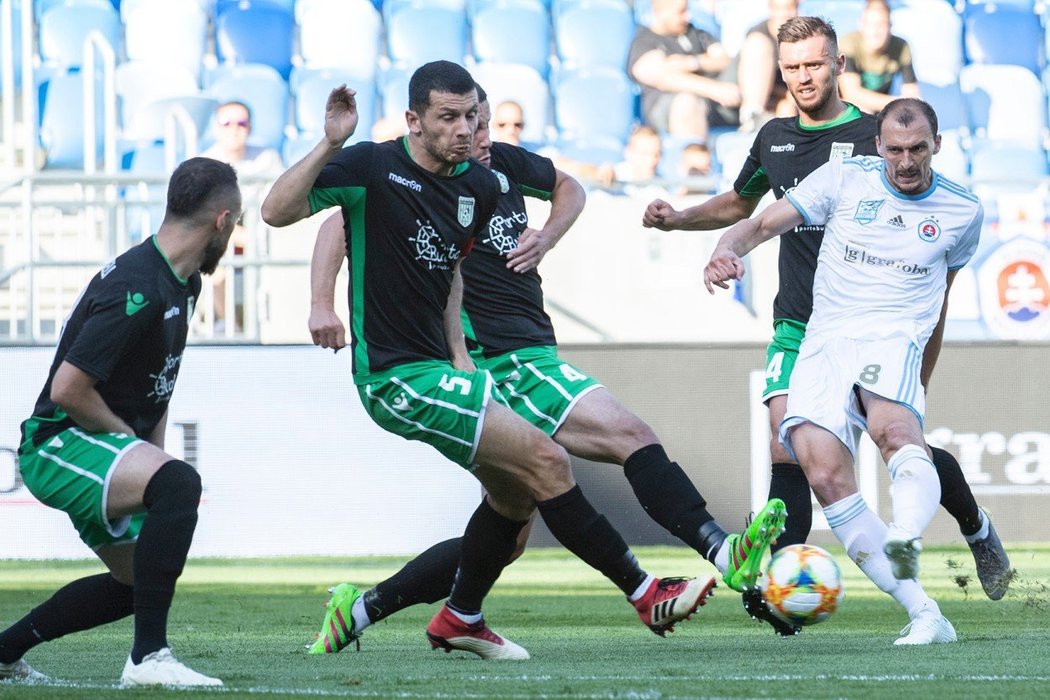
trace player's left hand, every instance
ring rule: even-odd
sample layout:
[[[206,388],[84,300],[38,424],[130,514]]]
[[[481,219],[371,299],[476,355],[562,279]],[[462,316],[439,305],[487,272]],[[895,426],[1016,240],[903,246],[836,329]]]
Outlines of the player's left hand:
[[[744,274],[744,266],[742,260],[735,254],[730,251],[716,251],[704,270],[704,283],[709,293],[714,294],[714,285],[725,289],[729,288],[728,281],[742,278]]]
[[[508,261],[506,267],[517,273],[523,273],[536,268],[549,250],[554,246],[556,239],[553,235],[549,234],[544,231],[526,228],[519,237],[517,247],[507,254]]]

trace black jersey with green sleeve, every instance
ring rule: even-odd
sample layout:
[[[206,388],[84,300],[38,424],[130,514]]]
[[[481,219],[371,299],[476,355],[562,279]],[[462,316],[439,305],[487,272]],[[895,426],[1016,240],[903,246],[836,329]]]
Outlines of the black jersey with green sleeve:
[[[358,384],[368,383],[370,376],[408,362],[450,359],[444,328],[444,313],[457,260],[468,252],[494,212],[499,194],[499,180],[486,168],[473,159],[462,164],[449,176],[436,175],[415,163],[409,154],[406,137],[383,143],[364,142],[342,149],[322,170],[308,195],[312,212],[335,206],[343,208],[350,274],[349,293],[354,377]]]
[[[803,126],[797,117],[771,119],[757,133],[748,157],[734,185],[734,190],[746,199],[758,199],[771,189],[777,200],[821,165],[832,159],[863,155],[877,155],[875,144],[875,118],[848,104],[845,112],[833,122],[815,127]],[[812,289],[818,254],[822,241],[824,226],[802,226],[796,228],[794,234],[780,236],[778,293],[774,301],[774,319],[789,319],[806,323],[811,315],[813,302]]]
[[[158,246],[153,236],[119,256],[97,273],[82,292],[64,324],[50,373],[33,411],[41,426],[33,435],[37,446],[53,435],[77,424],[50,397],[52,382],[57,369],[65,361],[98,380],[95,387],[107,406],[133,429],[137,437],[147,439],[164,416],[175,385],[188,335],[188,322],[201,289],[201,275],[195,272],[188,280],[179,278]]]
[[[519,237],[529,224],[524,197],[529,196],[549,201],[556,182],[556,170],[551,160],[513,145],[493,143],[491,151],[491,168],[499,181],[501,193],[496,211],[471,253],[463,262],[464,292],[463,301],[464,325],[468,346],[472,351],[480,350],[486,358],[525,347],[556,345],[552,322],[544,310],[541,276],[535,268],[524,273],[517,273],[507,268],[507,254],[517,247]]]

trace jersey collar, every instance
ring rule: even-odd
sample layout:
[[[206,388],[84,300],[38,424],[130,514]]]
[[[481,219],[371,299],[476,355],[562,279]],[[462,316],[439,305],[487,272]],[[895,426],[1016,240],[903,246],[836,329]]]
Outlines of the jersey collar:
[[[932,195],[937,188],[939,183],[939,174],[934,170],[931,183],[927,190],[915,195],[908,195],[900,192],[889,183],[886,177],[884,163],[879,166],[880,174],[880,178],[886,190],[897,199],[915,201],[924,199]]]
[[[839,125],[859,119],[862,115],[861,111],[851,103],[844,103],[847,107],[840,115],[833,120],[824,124],[814,125],[806,125],[802,123],[800,118],[795,119],[799,128],[805,131],[817,131],[832,128]]]
[[[469,160],[455,166],[452,172],[448,177],[454,177],[460,175],[469,168]],[[408,145],[407,135],[398,138],[407,157],[414,163],[418,165],[413,158]],[[440,177],[442,176],[431,173],[433,175]]]
[[[188,283],[188,280],[181,277],[177,274],[169,259],[160,247],[158,241],[157,236],[154,234],[151,238],[154,247],[167,265],[172,274],[179,283],[184,286]]]

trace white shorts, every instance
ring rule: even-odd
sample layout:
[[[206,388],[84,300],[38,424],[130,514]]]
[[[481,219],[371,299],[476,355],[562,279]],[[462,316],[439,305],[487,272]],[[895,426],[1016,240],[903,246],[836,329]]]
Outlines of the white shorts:
[[[813,339],[808,336],[804,339],[790,380],[785,418],[780,427],[779,439],[792,457],[797,459],[790,443],[792,429],[802,423],[809,422],[830,431],[855,455],[861,430],[867,430],[867,420],[856,389],[861,388],[907,407],[914,413],[922,426],[925,407],[925,393],[920,380],[922,350],[908,337],[899,335],[884,339],[866,340],[837,338]]]

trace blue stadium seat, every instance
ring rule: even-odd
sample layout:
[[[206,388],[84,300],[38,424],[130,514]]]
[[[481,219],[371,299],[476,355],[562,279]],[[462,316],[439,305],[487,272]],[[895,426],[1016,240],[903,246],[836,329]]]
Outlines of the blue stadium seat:
[[[711,6],[704,0],[689,0],[688,11],[691,24],[717,37],[721,36],[721,27],[719,17],[711,11]],[[633,5],[634,22],[638,25],[648,26],[651,22],[653,17],[651,0],[634,0]],[[552,16],[556,16],[562,8],[566,9],[581,0],[554,0],[552,7]],[[722,3],[722,10],[724,12],[726,3]]]
[[[217,58],[222,63],[252,63],[268,65],[274,68],[282,78],[287,79],[292,66],[294,27],[294,17],[288,10],[262,2],[250,2],[243,0],[240,4],[225,8],[215,17]]]
[[[410,6],[410,11],[397,11],[387,23],[387,43],[390,60],[397,69],[411,72],[425,63],[440,59],[463,63],[467,50],[468,28],[465,11],[436,6]]]
[[[983,197],[1009,192],[1025,192],[1034,190],[1048,174],[1046,153],[1040,148],[1036,149],[992,142],[984,142],[975,147],[972,157],[971,178],[976,192]]]
[[[965,99],[958,82],[954,81],[944,85],[937,85],[920,81],[918,85],[922,98],[932,106],[937,114],[939,129],[942,133],[950,131],[961,131],[965,133],[970,132],[970,127]]]
[[[101,34],[119,57],[121,53],[122,28],[118,12],[109,4],[105,6],[92,6],[82,5],[56,6],[47,10],[41,19],[39,29],[39,49],[42,62],[57,67],[68,69],[79,69],[82,63],[85,41],[90,33],[97,32]]]
[[[865,0],[800,0],[798,11],[799,16],[818,16],[830,21],[840,37],[850,32],[858,30],[861,16],[865,6]]]
[[[1013,65],[991,65],[971,64],[964,67],[959,77],[961,88],[966,102],[969,122],[976,138],[1022,145],[1034,148],[1042,147],[1047,137],[1047,103],[1040,80],[1027,69]]]
[[[354,90],[359,119],[357,128],[347,143],[354,143],[364,140],[369,140],[371,129],[376,117],[377,98],[375,85],[370,82],[363,82],[338,70],[328,69],[302,70],[298,75],[292,90],[295,97],[294,115],[296,127],[300,133],[312,136],[315,142],[324,131],[325,107],[329,95],[332,89],[344,82]]]
[[[258,5],[263,4],[268,5],[292,14],[294,11],[297,0],[204,0],[213,4],[213,11],[215,15],[220,14],[231,7],[243,6],[247,4],[253,4]]]
[[[200,91],[195,76],[185,68],[177,64],[152,61],[127,61],[117,66],[114,77],[119,107],[119,120],[123,127],[125,139],[160,138],[156,133],[157,129],[163,130],[163,124],[150,124],[151,119],[157,115],[154,111],[151,115],[139,114],[146,106],[159,100],[171,98],[197,96]],[[201,126],[205,125],[209,114],[205,114]]]
[[[628,51],[636,28],[631,10],[623,0],[580,0],[561,10],[554,18],[557,53],[563,68],[570,68],[584,66],[603,65],[622,69],[626,64]]]
[[[249,144],[280,149],[288,119],[289,103],[289,86],[272,67],[260,64],[240,65],[221,65],[205,73],[205,94],[223,102],[234,100],[243,102],[249,106],[252,116],[252,132],[249,138]]]
[[[125,2],[121,10],[125,31],[125,47],[127,60],[144,60],[174,63],[187,69],[195,76],[199,77],[207,45],[207,33],[210,19],[208,14],[197,2],[170,2],[166,0],[138,0],[134,2]]]
[[[623,160],[624,142],[610,136],[594,135],[577,138],[564,138],[559,140],[556,145],[558,155],[569,160],[594,165],[615,164]]]
[[[1038,74],[1045,65],[1044,31],[1038,17],[1031,11],[1009,6],[988,3],[967,6],[963,18],[966,55],[969,63],[1020,65]]]
[[[383,0],[380,7],[385,26],[389,24],[393,16],[406,9],[417,9],[436,7],[463,13],[465,17],[472,11],[473,7],[470,0]]]
[[[951,179],[962,182],[966,181],[969,175],[969,155],[961,132],[957,130],[952,131],[941,129],[941,147],[939,153],[934,156],[932,162],[934,169]]]
[[[53,75],[40,85],[40,142],[46,154],[45,169],[82,169],[84,165],[85,130],[83,76],[78,73],[59,72]],[[96,154],[97,162],[101,162],[103,142],[103,108],[101,76],[96,76]]]
[[[296,16],[300,34],[300,54],[305,68],[337,68],[354,79],[374,81],[382,42],[382,17],[369,0],[299,0],[296,6]]]
[[[22,63],[23,45],[21,27],[21,12],[22,0],[0,0],[0,17],[5,16],[8,4],[12,5],[11,9],[12,33],[13,40],[10,52],[15,89],[21,85],[22,73]],[[0,76],[6,68],[9,52],[6,47],[0,46]],[[6,96],[0,94],[0,99]]]
[[[119,9],[119,0],[111,2],[111,0],[32,0],[34,8],[34,16],[37,23],[39,23],[46,12],[54,7],[87,6],[105,9]],[[25,0],[27,4],[31,0]]]
[[[563,139],[605,136],[625,142],[635,119],[637,96],[636,87],[622,70],[603,67],[594,67],[560,72],[555,81],[553,89],[554,95],[555,123]]]
[[[956,82],[959,72],[963,65],[962,19],[949,3],[938,0],[925,0],[896,7],[891,11],[891,32],[907,40],[912,54],[914,70],[919,81],[940,85]]]
[[[394,69],[387,71],[380,75],[377,86],[382,107],[381,113],[383,117],[403,117],[408,107],[408,88],[410,77],[408,72]],[[480,81],[476,72],[473,72],[475,79]]]
[[[473,18],[473,37],[474,57],[480,62],[514,63],[530,66],[544,76],[548,75],[550,51],[550,26],[549,17],[545,7],[536,0],[496,0],[479,8]],[[608,37],[611,42],[618,37]]]
[[[522,133],[522,139],[529,143],[544,143],[548,141],[548,127],[550,123],[551,101],[550,89],[548,84],[537,71],[527,66],[512,64],[486,63],[475,66],[471,72],[475,79],[487,93],[492,110],[502,102],[510,100],[521,105],[525,120],[525,128]]]

